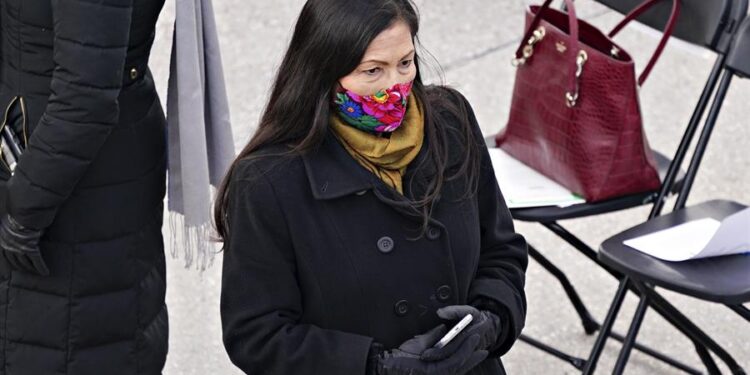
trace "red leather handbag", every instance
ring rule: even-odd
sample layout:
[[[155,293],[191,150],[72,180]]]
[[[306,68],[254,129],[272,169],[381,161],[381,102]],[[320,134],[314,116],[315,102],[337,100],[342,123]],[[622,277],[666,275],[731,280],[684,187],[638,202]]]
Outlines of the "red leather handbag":
[[[517,71],[508,125],[496,137],[497,145],[514,157],[591,202],[595,202],[625,195],[657,190],[661,184],[653,154],[643,130],[638,91],[661,54],[674,28],[680,9],[680,0],[673,0],[672,13],[659,46],[637,81],[633,59],[611,39],[626,25],[661,0],[648,0],[635,9],[606,36],[592,25],[577,19],[573,0],[566,0],[567,14],[549,7],[552,0],[548,0],[541,6],[529,6],[526,16],[526,33],[513,61]]]

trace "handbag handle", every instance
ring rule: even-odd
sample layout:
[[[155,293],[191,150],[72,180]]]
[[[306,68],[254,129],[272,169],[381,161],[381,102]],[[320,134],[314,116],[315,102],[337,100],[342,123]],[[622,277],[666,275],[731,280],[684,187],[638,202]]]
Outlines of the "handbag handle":
[[[579,50],[579,39],[578,20],[575,9],[575,6],[572,0],[564,0],[567,7],[571,48],[569,53],[573,53],[576,57],[571,59],[568,87],[565,97],[569,107],[575,106],[578,95],[578,80],[581,74],[583,65],[586,60],[585,52]],[[533,53],[533,45],[539,42],[544,36],[544,32],[536,29],[543,18],[544,13],[548,10],[553,0],[546,0],[535,15],[526,32],[522,40],[521,44],[516,51],[514,65],[523,65],[526,61]]]
[[[669,39],[673,33],[675,27],[680,13],[681,5],[681,0],[673,0],[673,5],[671,15],[667,22],[662,38],[656,50],[638,79],[638,85],[641,87],[648,77],[652,69],[660,57],[667,44]],[[647,0],[633,10],[617,25],[611,31],[608,36],[612,39],[629,23],[651,8],[662,0]]]

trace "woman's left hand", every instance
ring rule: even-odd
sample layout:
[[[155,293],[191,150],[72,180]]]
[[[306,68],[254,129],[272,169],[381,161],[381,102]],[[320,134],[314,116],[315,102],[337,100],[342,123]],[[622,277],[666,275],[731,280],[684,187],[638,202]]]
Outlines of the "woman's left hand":
[[[479,335],[480,339],[477,349],[484,350],[488,349],[495,344],[500,333],[501,327],[501,322],[499,317],[493,313],[485,310],[479,310],[473,306],[465,305],[451,305],[437,310],[437,315],[441,318],[447,321],[457,321],[470,314],[473,316],[472,323],[455,337],[449,344],[442,348],[431,348],[423,352],[421,357],[423,360],[430,361],[440,360],[454,351],[456,346],[461,344],[465,339],[474,335]]]

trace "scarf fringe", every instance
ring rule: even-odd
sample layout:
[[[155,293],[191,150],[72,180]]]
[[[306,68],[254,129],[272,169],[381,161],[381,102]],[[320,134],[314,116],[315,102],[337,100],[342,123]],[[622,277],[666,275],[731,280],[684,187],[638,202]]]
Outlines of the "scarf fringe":
[[[168,218],[170,230],[170,252],[173,259],[179,259],[180,248],[181,250],[185,269],[190,268],[194,264],[196,270],[204,271],[213,265],[215,255],[218,253],[215,243],[211,241],[211,234],[212,228],[210,223],[206,223],[199,226],[190,226],[186,224],[184,216],[176,212],[169,211]]]

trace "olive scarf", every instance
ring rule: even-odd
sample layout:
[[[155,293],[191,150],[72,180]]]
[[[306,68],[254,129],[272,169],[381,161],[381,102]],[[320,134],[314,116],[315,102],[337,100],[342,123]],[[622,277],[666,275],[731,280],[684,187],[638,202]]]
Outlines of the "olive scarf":
[[[409,163],[415,159],[423,144],[424,138],[424,119],[421,106],[415,96],[411,96],[407,108],[403,125],[386,137],[360,130],[343,122],[335,113],[331,115],[330,124],[335,135],[346,150],[359,164],[382,180],[386,184],[403,194],[402,178]]]

